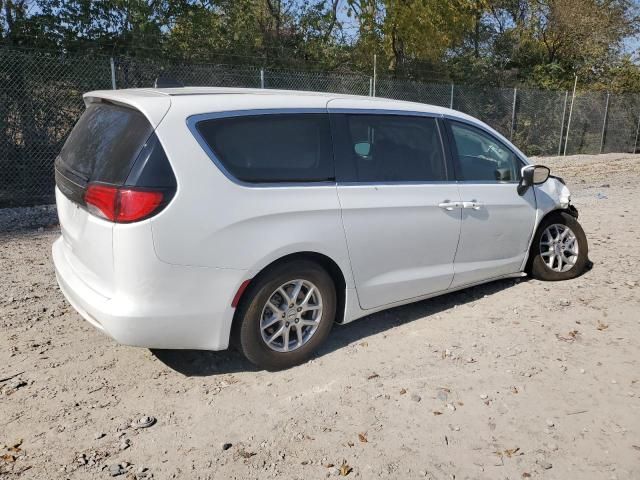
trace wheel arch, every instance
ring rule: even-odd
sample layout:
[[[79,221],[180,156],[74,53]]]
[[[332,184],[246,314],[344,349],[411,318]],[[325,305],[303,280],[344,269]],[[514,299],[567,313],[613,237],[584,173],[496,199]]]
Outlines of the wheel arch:
[[[531,237],[523,270],[530,275],[533,260],[534,256],[531,254],[535,239],[542,225],[550,216],[557,215],[561,213],[566,213],[577,219],[578,217],[578,211],[575,206],[571,205],[565,208],[561,207],[556,208],[549,211],[544,214],[537,223]]]
[[[307,260],[316,263],[326,270],[332,279],[336,289],[336,323],[342,323],[345,317],[345,310],[347,279],[342,269],[335,260],[324,254],[312,251],[300,251],[284,255],[272,261],[261,268],[253,275],[248,284],[248,287],[257,279],[266,274],[276,266],[285,263],[300,260]],[[232,322],[231,332],[234,332],[234,327],[239,321],[238,314],[239,308],[236,308],[234,314]],[[238,300],[238,304],[247,298],[250,288],[245,288]]]

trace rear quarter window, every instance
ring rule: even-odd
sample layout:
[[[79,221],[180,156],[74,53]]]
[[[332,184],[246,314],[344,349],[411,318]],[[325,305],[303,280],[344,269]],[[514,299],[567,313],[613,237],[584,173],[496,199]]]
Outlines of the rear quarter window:
[[[333,180],[334,176],[329,118],[327,114],[269,114],[202,120],[196,123],[196,129],[226,171],[239,180],[252,183],[296,182],[319,182]]]

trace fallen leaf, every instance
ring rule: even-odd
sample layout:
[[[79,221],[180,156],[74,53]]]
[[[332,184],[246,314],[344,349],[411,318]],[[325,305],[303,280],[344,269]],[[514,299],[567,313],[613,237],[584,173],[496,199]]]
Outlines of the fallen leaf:
[[[352,467],[351,467],[347,464],[346,460],[343,460],[343,462],[339,469],[340,476],[346,476],[353,471]]]
[[[433,411],[433,415],[438,416],[438,415],[442,415],[442,412],[438,411]]]
[[[365,342],[361,342],[360,345],[360,346],[364,347],[368,347],[368,342],[364,341]]]
[[[379,377],[379,375],[378,374],[374,372],[375,373],[373,373],[366,378],[369,380],[374,379]]]
[[[402,388],[399,393],[400,393],[400,395],[406,394],[407,392],[408,391],[404,388]]]
[[[522,478],[531,478],[531,474],[526,472],[525,471],[522,475]]]
[[[326,468],[331,468],[335,466],[333,463],[328,463],[323,466]]]
[[[569,332],[568,332],[567,336],[561,336],[560,334],[556,334],[557,339],[562,341],[569,342],[574,342],[579,334],[578,330],[573,330]]]
[[[256,455],[256,453],[254,452],[249,452],[243,449],[242,449],[238,451],[239,455],[246,459],[247,458],[251,458],[251,457]]]
[[[358,436],[360,442],[363,443],[368,443],[367,435],[366,432],[364,433],[359,433]]]
[[[15,462],[16,458],[16,456],[9,454],[5,454],[1,456],[0,455],[0,460],[1,458],[4,462],[9,463]]]
[[[598,321],[597,330],[602,331],[608,328],[608,324],[604,324]]]
[[[520,449],[521,448],[517,447],[514,449],[507,449],[503,451],[504,455],[510,458],[518,453]]]

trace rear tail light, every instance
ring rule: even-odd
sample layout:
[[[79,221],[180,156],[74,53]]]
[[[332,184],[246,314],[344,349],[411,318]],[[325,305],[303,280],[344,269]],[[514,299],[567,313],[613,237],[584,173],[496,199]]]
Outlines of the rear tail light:
[[[158,212],[160,208],[166,204],[165,193],[159,190],[119,187],[100,184],[89,184],[84,196],[85,203],[90,213],[116,223],[129,223],[139,221],[149,217],[153,214]]]

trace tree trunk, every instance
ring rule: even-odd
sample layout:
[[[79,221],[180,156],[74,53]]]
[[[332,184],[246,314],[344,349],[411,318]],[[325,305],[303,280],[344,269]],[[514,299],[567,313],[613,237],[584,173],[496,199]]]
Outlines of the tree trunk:
[[[7,30],[6,39],[9,44],[13,44],[13,37],[12,32],[13,34],[14,23],[11,10],[11,0],[5,0],[4,4],[5,14],[7,26]]]

